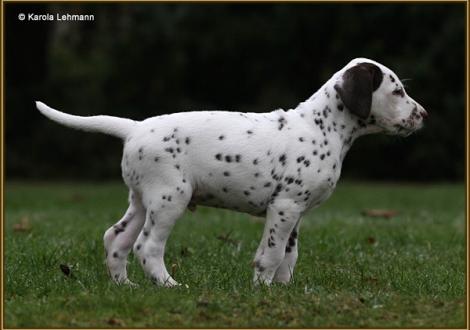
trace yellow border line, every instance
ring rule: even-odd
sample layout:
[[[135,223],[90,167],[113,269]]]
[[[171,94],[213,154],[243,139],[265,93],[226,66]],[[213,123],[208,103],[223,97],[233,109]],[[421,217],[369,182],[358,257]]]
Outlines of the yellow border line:
[[[465,234],[466,232],[465,238],[467,250],[466,252],[467,258],[467,264],[465,278],[465,292],[467,296],[466,304],[465,309],[465,319],[467,330],[469,326],[469,316],[468,307],[470,306],[469,301],[469,296],[468,292],[469,284],[469,241],[468,237],[469,233],[469,219],[468,221],[469,203],[468,199],[469,197],[469,168],[468,170],[469,162],[468,163],[469,157],[468,155],[469,151],[469,116],[469,75],[468,70],[470,69],[469,64],[468,44],[469,30],[468,24],[469,22],[469,6],[467,1],[466,3],[466,16],[465,55],[466,59],[465,72],[466,79],[465,80],[466,83],[465,112],[465,177]]]
[[[60,3],[64,4],[69,3],[103,3],[107,4],[122,3],[134,4],[141,3],[175,3],[179,4],[184,3],[188,4],[193,3],[206,3],[215,4],[219,3],[248,4],[283,3],[288,4],[330,4],[353,3],[359,4],[366,3],[368,4],[373,3],[389,3],[387,4],[395,3],[418,4],[424,5],[425,4],[437,4],[435,3],[447,4],[468,3],[468,0],[133,0],[65,0],[15,0],[1,0],[5,3],[23,3],[27,4],[54,3]]]
[[[1,327],[3,330],[5,321],[4,312],[4,257],[4,208],[4,184],[5,180],[4,173],[4,139],[5,135],[4,114],[5,105],[4,92],[4,27],[5,29],[4,20],[4,3],[1,1],[0,11],[1,19],[1,43],[0,47],[1,57],[0,97],[1,103],[0,108],[1,134],[0,159],[1,163],[0,168],[0,208],[1,216],[0,214],[1,222],[0,226],[1,248],[0,254],[1,266],[0,295],[1,299],[0,303],[1,307],[1,316],[2,322]]]

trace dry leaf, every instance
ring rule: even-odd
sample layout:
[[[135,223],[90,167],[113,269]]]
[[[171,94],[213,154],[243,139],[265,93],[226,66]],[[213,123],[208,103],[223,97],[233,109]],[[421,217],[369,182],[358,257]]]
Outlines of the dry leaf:
[[[226,234],[222,235],[218,235],[216,238],[225,242],[228,243],[232,244],[236,246],[238,245],[239,241],[230,238],[232,231],[231,231]]]
[[[175,276],[176,272],[178,268],[178,265],[175,263],[174,262],[171,266],[171,276]]]
[[[376,239],[373,237],[368,237],[367,239],[367,243],[372,245],[373,244],[377,243],[376,242]]]
[[[367,276],[362,279],[363,281],[371,284],[377,284],[378,282],[378,278],[370,276]]]
[[[64,274],[66,276],[70,276],[71,272],[71,270],[69,266],[64,264],[60,264],[59,266],[61,270]]]
[[[23,216],[20,220],[20,222],[15,224],[14,223],[13,229],[14,231],[21,232],[26,232],[31,230],[31,225],[28,217],[27,216]]]
[[[399,212],[395,210],[379,209],[366,209],[362,211],[362,215],[370,217],[380,217],[388,219],[397,215],[398,215]]]
[[[192,248],[188,247],[182,247],[180,253],[181,256],[183,257],[187,257],[191,256],[194,252],[194,250]]]
[[[115,326],[123,326],[124,324],[123,320],[116,318],[111,318],[106,322],[110,325]]]

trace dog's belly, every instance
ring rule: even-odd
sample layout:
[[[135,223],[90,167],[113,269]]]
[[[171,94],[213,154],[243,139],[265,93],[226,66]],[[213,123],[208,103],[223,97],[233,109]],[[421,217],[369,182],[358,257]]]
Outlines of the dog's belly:
[[[242,212],[256,216],[264,216],[266,213],[266,207],[267,203],[262,205],[253,205],[249,204],[244,201],[237,202],[234,198],[230,199],[219,198],[210,196],[211,195],[201,196],[193,195],[193,196],[188,207],[192,208],[196,206],[206,206],[211,207],[220,208]]]
[[[248,185],[245,180],[244,185],[234,184],[232,180],[228,181],[223,182],[211,182],[199,184],[193,192],[190,205],[200,205],[228,209],[243,212],[254,215],[264,215],[269,202],[273,193],[272,184],[269,184],[269,187],[264,187],[254,183]]]

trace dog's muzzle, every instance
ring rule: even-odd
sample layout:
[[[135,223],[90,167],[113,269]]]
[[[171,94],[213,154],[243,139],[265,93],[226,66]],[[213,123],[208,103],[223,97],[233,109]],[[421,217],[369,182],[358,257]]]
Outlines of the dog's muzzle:
[[[428,118],[428,114],[426,110],[420,106],[419,107],[415,107],[410,115],[403,123],[394,125],[395,129],[394,135],[395,134],[405,137],[420,129],[424,126],[424,120]]]

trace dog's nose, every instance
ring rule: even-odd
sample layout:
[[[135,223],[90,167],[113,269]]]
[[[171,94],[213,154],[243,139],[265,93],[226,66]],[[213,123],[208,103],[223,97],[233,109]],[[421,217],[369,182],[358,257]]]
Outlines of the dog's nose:
[[[422,108],[421,108],[419,113],[422,118],[422,119],[426,119],[428,117],[428,113]]]

